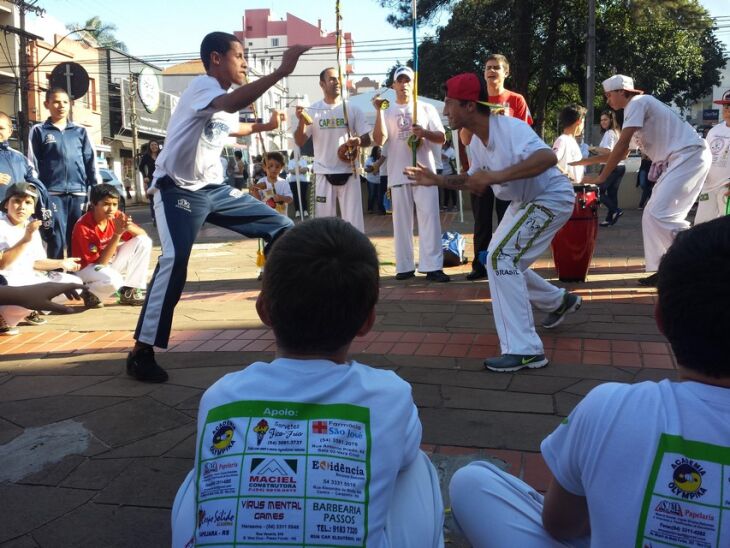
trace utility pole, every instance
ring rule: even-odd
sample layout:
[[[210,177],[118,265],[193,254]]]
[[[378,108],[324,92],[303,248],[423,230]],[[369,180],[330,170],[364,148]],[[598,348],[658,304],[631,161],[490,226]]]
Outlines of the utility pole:
[[[27,36],[25,29],[25,16],[27,12],[32,12],[40,16],[45,15],[45,10],[36,5],[38,0],[10,0],[12,4],[17,5],[19,12],[20,27],[19,40],[19,80],[20,102],[21,107],[16,117],[18,128],[18,136],[22,151],[26,152],[27,145],[28,125],[28,92],[27,47],[28,47]]]
[[[137,118],[136,103],[138,84],[138,74],[130,71],[130,91],[129,95],[130,113],[130,123],[132,131],[133,161],[133,167],[135,186],[135,203],[138,204],[144,203],[142,197],[144,193],[142,187],[142,183],[139,172],[139,150],[138,137]]]
[[[595,49],[596,45],[595,22],[595,0],[588,0],[588,19],[587,42],[587,50],[586,54],[587,58],[586,91],[586,104],[587,112],[586,116],[587,122],[585,125],[583,142],[587,144],[592,144],[592,132],[594,120],[595,77]]]

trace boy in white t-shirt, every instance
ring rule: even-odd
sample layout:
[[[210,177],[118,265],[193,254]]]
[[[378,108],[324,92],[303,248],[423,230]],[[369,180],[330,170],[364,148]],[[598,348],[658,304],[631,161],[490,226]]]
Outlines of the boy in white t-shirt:
[[[202,395],[198,417],[195,464],[177,493],[172,510],[173,548],[213,541],[219,546],[270,545],[424,548],[442,546],[443,510],[437,475],[428,458],[419,450],[422,429],[409,384],[390,371],[372,368],[347,358],[352,340],[369,332],[376,319],[375,307],[379,292],[379,264],[375,248],[363,233],[341,219],[329,217],[302,222],[279,239],[271,251],[256,308],[263,323],[274,330],[278,354],[271,363],[257,362],[221,378]]]
[[[581,166],[568,165],[572,162],[577,162],[583,158],[580,147],[577,142],[576,137],[583,133],[586,109],[578,105],[568,105],[562,109],[559,115],[559,122],[564,131],[554,142],[552,148],[558,159],[557,168],[568,177],[572,184],[578,184],[582,181],[585,167]]]
[[[453,515],[475,548],[502,546],[587,546],[611,548],[633,546],[703,546],[715,548],[730,547],[730,530],[728,526],[728,471],[730,467],[730,367],[726,341],[730,323],[727,307],[717,304],[730,302],[730,217],[722,217],[680,233],[662,260],[658,272],[657,324],[671,344],[679,368],[679,381],[642,382],[637,384],[606,383],[592,390],[541,445],[542,455],[554,477],[544,498],[525,482],[486,462],[475,462],[456,472],[451,481],[450,493]]]
[[[606,164],[599,176],[586,177],[583,182],[590,184],[603,185],[620,161],[627,158],[632,139],[636,139],[639,148],[655,163],[666,164],[666,169],[656,182],[650,199],[643,210],[642,227],[646,271],[655,273],[640,280],[641,285],[656,286],[657,279],[656,272],[661,258],[671,244],[676,234],[690,226],[686,217],[698,196],[711,164],[711,157],[708,145],[686,121],[659,100],[636,89],[632,78],[622,75],[615,75],[602,82],[608,106],[614,110],[624,110],[623,126],[618,142],[609,154],[583,159],[575,165]]]
[[[543,328],[553,328],[559,325],[567,314],[576,311],[581,305],[581,297],[554,286],[530,269],[531,264],[547,249],[554,235],[570,218],[575,200],[574,192],[566,176],[555,167],[557,160],[554,153],[525,122],[511,117],[491,115],[484,84],[475,73],[463,73],[448,80],[444,111],[452,129],[466,128],[474,135],[469,144],[470,166],[468,174],[458,174],[445,177],[436,175],[422,165],[406,168],[407,175],[420,185],[436,185],[457,190],[465,189],[479,196],[490,185],[496,197],[511,202],[489,244],[486,263],[496,329],[499,337],[502,356],[485,359],[484,366],[491,371],[513,372],[523,368],[540,368],[548,364],[542,343],[535,330],[531,305],[549,313],[542,322]]]
[[[134,336],[136,343],[127,359],[127,374],[145,382],[165,382],[169,375],[156,363],[153,347],[167,348],[175,308],[186,282],[187,265],[197,233],[206,221],[249,237],[263,238],[269,245],[293,224],[288,218],[273,211],[250,195],[224,184],[225,174],[220,161],[220,154],[229,136],[244,136],[278,127],[281,115],[274,111],[270,123],[240,123],[238,111],[252,103],[278,81],[293,71],[300,56],[310,48],[302,46],[293,46],[284,51],[279,69],[250,83],[244,84],[247,67],[242,44],[233,34],[214,31],[205,36],[201,44],[201,59],[207,74],[194,78],[182,95],[168,125],[165,147],[157,158],[152,187],[156,221],[161,241],[162,253],[149,286]],[[241,86],[229,92],[232,83]]]
[[[702,188],[695,217],[694,223],[699,224],[726,214],[727,208],[727,193],[730,186],[730,89],[720,99],[713,102],[722,106],[722,121],[711,128],[705,139],[708,144],[712,157],[712,164]]]
[[[39,232],[42,221],[32,218],[39,195],[38,189],[32,183],[20,182],[9,186],[0,207],[0,274],[6,281],[7,285],[14,286],[34,285],[49,281],[61,283],[82,284],[81,280],[76,276],[62,272],[51,272],[57,269],[73,272],[79,271],[80,266],[78,258],[71,257],[63,259],[49,259],[43,246]],[[29,310],[16,306],[2,306],[0,310],[0,335],[7,336],[18,334],[17,324],[28,315]],[[59,302],[65,298],[58,297]]]
[[[258,198],[274,209],[279,213],[283,215],[287,215],[288,204],[292,203],[293,197],[289,184],[286,180],[279,178],[284,165],[284,159],[281,153],[277,152],[269,152],[265,154],[265,169],[267,176],[257,181],[256,188],[258,192]]]

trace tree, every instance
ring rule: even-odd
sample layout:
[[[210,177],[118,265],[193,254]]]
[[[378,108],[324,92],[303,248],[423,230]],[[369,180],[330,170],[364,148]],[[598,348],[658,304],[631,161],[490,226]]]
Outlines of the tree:
[[[125,43],[117,39],[114,33],[118,27],[112,23],[103,23],[99,16],[92,16],[84,24],[72,23],[67,25],[68,30],[81,29],[86,29],[80,34],[92,38],[100,47],[110,47],[127,53],[128,49]]]
[[[451,18],[447,24],[439,28],[434,38],[425,40],[419,47],[419,92],[434,97],[442,96],[441,86],[448,77],[463,71],[482,71],[487,53],[504,53],[511,61],[511,78],[508,87],[525,95],[530,105],[538,133],[550,128],[558,110],[569,102],[580,102],[585,95],[585,44],[588,0],[418,0],[419,22],[426,23],[444,10],[451,10]],[[636,85],[666,102],[674,102],[681,108],[705,96],[719,81],[719,72],[726,62],[713,20],[697,0],[597,0],[596,13],[596,113],[605,108],[600,81],[617,72],[634,76]],[[411,25],[411,0],[378,0],[380,4],[393,10],[388,20],[396,26]]]

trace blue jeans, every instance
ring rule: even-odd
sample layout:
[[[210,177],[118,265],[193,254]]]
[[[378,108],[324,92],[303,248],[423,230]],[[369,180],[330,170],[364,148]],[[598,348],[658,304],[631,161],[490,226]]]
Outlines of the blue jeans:
[[[150,283],[134,336],[137,341],[163,348],[167,348],[175,307],[186,283],[187,267],[194,240],[205,221],[251,238],[262,238],[269,244],[293,225],[292,221],[262,202],[227,185],[209,185],[196,191],[187,190],[176,185],[168,176],[157,181],[158,190],[153,197],[162,252]]]
[[[617,166],[608,176],[605,182],[600,187],[601,195],[600,200],[603,205],[607,207],[608,211],[607,216],[607,220],[610,221],[619,210],[618,203],[618,191],[625,172],[625,166]]]

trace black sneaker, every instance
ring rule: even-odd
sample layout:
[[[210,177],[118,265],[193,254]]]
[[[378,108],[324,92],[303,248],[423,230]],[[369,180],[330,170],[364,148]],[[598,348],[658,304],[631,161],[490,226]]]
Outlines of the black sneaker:
[[[160,367],[155,360],[153,347],[143,347],[136,351],[128,354],[126,365],[127,374],[142,382],[159,383],[164,382],[168,380],[168,375],[165,370]]]
[[[450,282],[450,277],[441,270],[437,270],[435,271],[427,272],[426,277],[427,281],[442,283]]]
[[[396,274],[395,279],[400,281],[409,279],[414,277],[415,275],[415,271],[409,271],[407,272],[400,272]]]
[[[88,289],[84,288],[81,293],[84,304],[86,308],[102,308],[105,306],[101,301],[95,294],[91,293]]]
[[[525,368],[540,368],[548,365],[548,361],[544,355],[523,355],[505,354],[499,357],[490,358],[484,361],[484,367],[492,371],[503,372],[513,372]]]
[[[579,309],[582,303],[582,298],[579,296],[566,291],[563,296],[563,300],[560,306],[555,310],[549,313],[542,322],[542,327],[549,329],[556,327],[562,322],[567,314],[574,312]]]
[[[21,325],[36,326],[46,324],[47,320],[41,316],[38,311],[33,311],[18,324]]]
[[[638,280],[639,284],[646,287],[657,287],[658,278],[658,274],[654,273],[644,278]]]
[[[466,279],[470,281],[481,279],[487,277],[487,272],[484,266],[479,267],[474,265],[470,273],[466,275]]]
[[[140,289],[125,286],[119,289],[119,299],[118,301],[120,305],[135,306],[142,306],[145,300]]]

